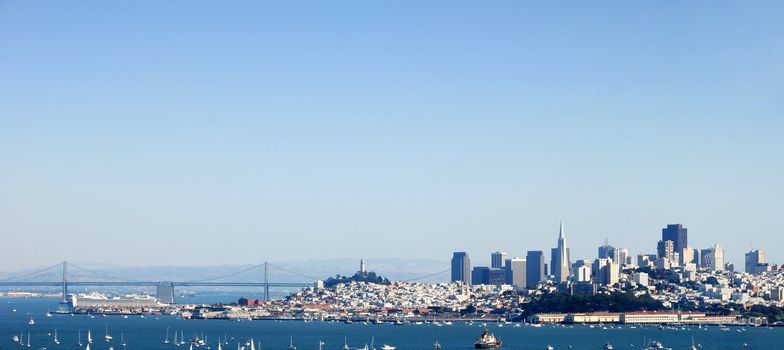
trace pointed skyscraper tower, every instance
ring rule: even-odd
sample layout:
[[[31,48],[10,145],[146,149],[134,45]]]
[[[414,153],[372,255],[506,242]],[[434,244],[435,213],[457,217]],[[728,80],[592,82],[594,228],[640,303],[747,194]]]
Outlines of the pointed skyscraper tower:
[[[562,220],[560,224],[558,242],[555,252],[556,256],[554,256],[552,260],[558,265],[552,267],[553,274],[556,282],[563,282],[567,281],[570,274],[570,266],[568,250],[566,246],[564,225]]]

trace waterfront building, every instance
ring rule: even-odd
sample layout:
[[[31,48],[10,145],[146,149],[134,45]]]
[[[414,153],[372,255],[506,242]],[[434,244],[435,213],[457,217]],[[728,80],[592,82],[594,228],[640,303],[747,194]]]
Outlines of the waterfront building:
[[[670,224],[662,229],[662,241],[673,241],[673,251],[680,252],[688,246],[688,238],[687,229],[680,224]]]
[[[526,257],[526,286],[529,288],[534,288],[537,284],[545,279],[545,268],[543,252],[541,251],[528,251]]]
[[[454,252],[451,262],[451,282],[461,282],[465,285],[471,285],[471,265],[469,255],[465,252]]]
[[[554,255],[551,264],[552,276],[553,274],[555,282],[563,282],[567,281],[570,274],[570,265],[568,251],[566,245],[564,227],[563,222],[560,223],[559,234],[557,244],[557,248],[554,249],[553,254]]]
[[[506,260],[507,254],[508,253],[498,251],[491,254],[491,268],[504,268]]]
[[[512,285],[515,289],[524,289],[526,286],[526,260],[522,258],[516,258],[506,259],[505,265],[506,275],[506,284]]]

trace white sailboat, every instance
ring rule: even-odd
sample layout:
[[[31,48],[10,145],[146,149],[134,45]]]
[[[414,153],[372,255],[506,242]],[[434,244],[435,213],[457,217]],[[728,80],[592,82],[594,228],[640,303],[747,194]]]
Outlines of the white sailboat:
[[[106,328],[105,340],[107,343],[109,342],[113,339],[111,335],[109,334],[108,329],[108,325],[107,323]]]
[[[165,344],[169,344],[169,328],[167,325],[166,337],[164,341],[162,342]],[[176,337],[176,334],[175,335]],[[176,340],[175,341],[176,343]]]
[[[290,344],[289,349],[292,350],[296,350],[296,346],[294,346],[293,341],[293,337],[290,337]]]
[[[31,336],[29,331],[28,333],[27,342],[27,346],[28,348],[31,347],[30,340]]]
[[[222,350],[221,342],[219,341],[218,343],[217,350]]]
[[[53,340],[54,343],[59,345],[60,343],[60,342],[57,335],[57,329],[55,328]]]
[[[178,337],[178,333],[175,331],[174,343],[178,348],[180,345],[180,344],[177,338]]]
[[[91,331],[92,330],[88,329],[87,338],[87,343],[90,344],[92,343]]]
[[[255,347],[254,340],[255,339],[251,338],[250,343],[250,350],[255,350]]]
[[[127,345],[126,344],[124,340],[124,332],[122,332],[121,335],[121,345],[123,346]]]
[[[178,344],[183,345],[185,344],[184,336],[184,333],[181,329],[180,336],[180,343]]]
[[[89,342],[86,346],[85,350],[90,350],[90,345]]]
[[[78,333],[78,342],[77,344],[80,348],[83,345],[81,339],[81,331],[79,328]]]

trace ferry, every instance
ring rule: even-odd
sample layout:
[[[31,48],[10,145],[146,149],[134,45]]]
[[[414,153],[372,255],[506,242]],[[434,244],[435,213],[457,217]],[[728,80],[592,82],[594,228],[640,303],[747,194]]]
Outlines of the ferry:
[[[495,338],[495,336],[489,332],[489,331],[486,327],[481,336],[476,340],[475,344],[475,348],[480,349],[493,349],[500,348],[502,343],[501,340]]]

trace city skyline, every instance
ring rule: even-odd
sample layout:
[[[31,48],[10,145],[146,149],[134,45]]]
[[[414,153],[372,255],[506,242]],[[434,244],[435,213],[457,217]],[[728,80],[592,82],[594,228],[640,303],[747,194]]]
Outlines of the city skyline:
[[[483,263],[494,250],[523,258],[530,249],[551,253],[554,223],[566,221],[571,258],[592,256],[604,240],[634,252],[654,252],[663,224],[681,222],[690,229],[689,245],[703,249],[718,243],[727,249],[725,258],[742,267],[750,247],[767,247],[766,260],[784,262],[778,218],[784,197],[783,118],[784,51],[781,2],[640,3],[610,2],[562,4],[501,1],[490,4],[467,1],[315,2],[308,4],[253,2],[234,3],[142,2],[3,2],[0,7],[0,235],[5,251],[0,256],[0,270],[9,271],[67,261],[95,261],[128,266],[249,264],[301,256],[326,258],[445,257],[463,249]]]

